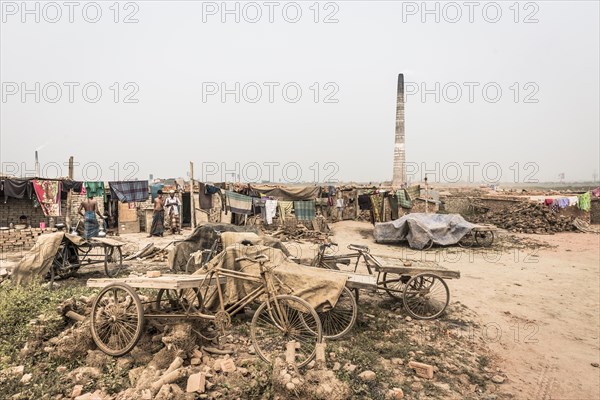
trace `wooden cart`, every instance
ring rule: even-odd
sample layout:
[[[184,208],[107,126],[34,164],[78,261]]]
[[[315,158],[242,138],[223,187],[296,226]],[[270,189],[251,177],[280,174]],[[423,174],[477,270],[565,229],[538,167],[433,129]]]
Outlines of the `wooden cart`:
[[[320,248],[321,259],[315,266],[335,270],[348,276],[347,287],[354,289],[357,300],[359,289],[376,290],[383,290],[395,299],[402,300],[405,310],[413,317],[419,319],[433,319],[439,317],[445,310],[449,302],[449,290],[445,279],[460,279],[460,272],[446,269],[433,262],[427,261],[400,259],[393,259],[372,255],[368,246],[349,244],[348,249],[355,252],[351,253],[331,256],[323,256],[324,248],[332,246],[330,244]],[[352,259],[356,260],[353,272],[339,270],[338,264],[349,264]],[[357,274],[356,272],[361,259],[365,264],[369,275]],[[339,259],[340,263],[336,263]]]
[[[486,247],[490,247],[493,243],[495,239],[495,233],[498,230],[496,226],[492,225],[485,225],[477,225],[466,235],[458,242],[459,246],[466,248],[469,248],[475,246]]]
[[[253,301],[267,298],[258,306],[251,323],[251,339],[258,355],[266,361],[273,362],[275,357],[284,353],[288,342],[294,341],[296,345],[296,364],[300,367],[309,363],[315,357],[316,345],[322,341],[322,326],[317,312],[304,299],[285,293],[286,289],[272,273],[272,267],[265,265],[265,258],[254,260],[260,263],[260,277],[254,276],[241,272],[216,268],[205,275],[165,275],[157,278],[133,277],[110,279],[89,279],[87,286],[102,288],[93,303],[90,326],[93,340],[104,353],[118,357],[131,351],[142,335],[145,318],[187,318],[208,321],[214,325],[215,337],[224,332],[231,322],[231,317]],[[259,284],[254,290],[233,304],[224,304],[221,283],[227,279],[237,279],[255,282]],[[218,310],[210,310],[205,307],[203,294],[210,292],[219,299]],[[143,303],[137,289],[153,289],[158,291],[155,299]]]
[[[113,277],[119,274],[123,267],[123,259],[121,247],[125,244],[109,238],[96,238],[84,239],[67,234],[58,249],[49,272],[49,277],[52,285],[55,279],[64,279],[70,277],[83,266],[98,264],[103,264],[104,270],[107,276]]]

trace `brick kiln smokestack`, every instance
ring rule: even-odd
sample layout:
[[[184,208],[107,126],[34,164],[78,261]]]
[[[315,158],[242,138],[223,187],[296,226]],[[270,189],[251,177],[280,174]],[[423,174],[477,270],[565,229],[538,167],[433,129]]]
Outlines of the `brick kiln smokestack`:
[[[396,125],[395,134],[395,146],[394,151],[393,174],[392,185],[398,187],[405,183],[406,183],[405,158],[405,130],[404,95],[404,78],[403,74],[398,74],[397,99]]]

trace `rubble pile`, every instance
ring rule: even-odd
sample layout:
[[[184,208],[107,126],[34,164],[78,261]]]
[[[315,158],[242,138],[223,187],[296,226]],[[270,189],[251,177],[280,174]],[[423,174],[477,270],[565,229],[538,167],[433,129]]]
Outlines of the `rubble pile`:
[[[71,298],[59,306],[55,315],[36,319],[31,322],[39,326],[21,353],[18,364],[0,371],[0,384],[8,382],[14,400],[31,399],[33,383],[43,381],[43,375],[54,374],[53,387],[43,389],[53,398],[84,400],[105,400],[230,399],[251,398],[340,400],[351,398],[413,399],[434,398],[509,399],[501,391],[505,376],[500,369],[493,367],[487,348],[469,336],[477,331],[476,316],[457,302],[448,308],[448,321],[416,321],[404,315],[401,305],[368,294],[355,332],[343,339],[318,345],[315,359],[304,369],[298,370],[293,362],[295,358],[293,341],[288,344],[286,353],[271,368],[257,357],[248,332],[249,316],[244,313],[235,319],[232,330],[217,343],[204,341],[197,333],[199,327],[184,320],[157,325],[151,319],[137,346],[127,355],[117,358],[110,357],[96,349],[91,339],[88,319],[93,297]],[[63,318],[67,327],[56,337],[48,338],[43,328],[48,318]],[[35,366],[28,364],[26,359],[37,359]],[[384,332],[382,337],[373,334],[374,330]]]
[[[272,232],[265,232],[269,235],[282,241],[293,241],[304,240],[316,243],[325,243],[330,234],[330,229],[325,220],[322,216],[318,216],[315,220],[311,221],[310,228],[301,223],[287,223],[276,230]]]
[[[532,203],[520,203],[498,211],[491,211],[481,214],[469,216],[470,222],[492,224],[511,232],[535,234],[550,234],[554,233],[574,230],[572,218],[560,214],[552,211],[548,207],[541,204],[530,202]]]

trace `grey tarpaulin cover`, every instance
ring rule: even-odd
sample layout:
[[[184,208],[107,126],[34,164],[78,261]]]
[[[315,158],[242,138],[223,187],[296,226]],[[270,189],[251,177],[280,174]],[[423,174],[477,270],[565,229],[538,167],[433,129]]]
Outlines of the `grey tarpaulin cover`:
[[[432,239],[434,244],[443,245],[450,245],[458,243],[460,239],[477,226],[467,221],[459,214],[441,214],[411,213],[391,222],[379,223],[375,224],[374,231],[374,238],[376,242],[385,243],[392,243],[407,240],[411,248],[422,249],[428,245]]]

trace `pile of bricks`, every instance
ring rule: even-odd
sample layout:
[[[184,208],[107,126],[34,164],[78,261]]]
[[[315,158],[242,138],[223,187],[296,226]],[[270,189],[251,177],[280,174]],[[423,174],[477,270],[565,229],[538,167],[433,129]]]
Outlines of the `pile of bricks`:
[[[43,229],[37,228],[18,229],[0,230],[0,248],[2,253],[11,251],[28,250],[33,246],[40,235],[47,233],[55,232],[57,228],[47,228]]]

